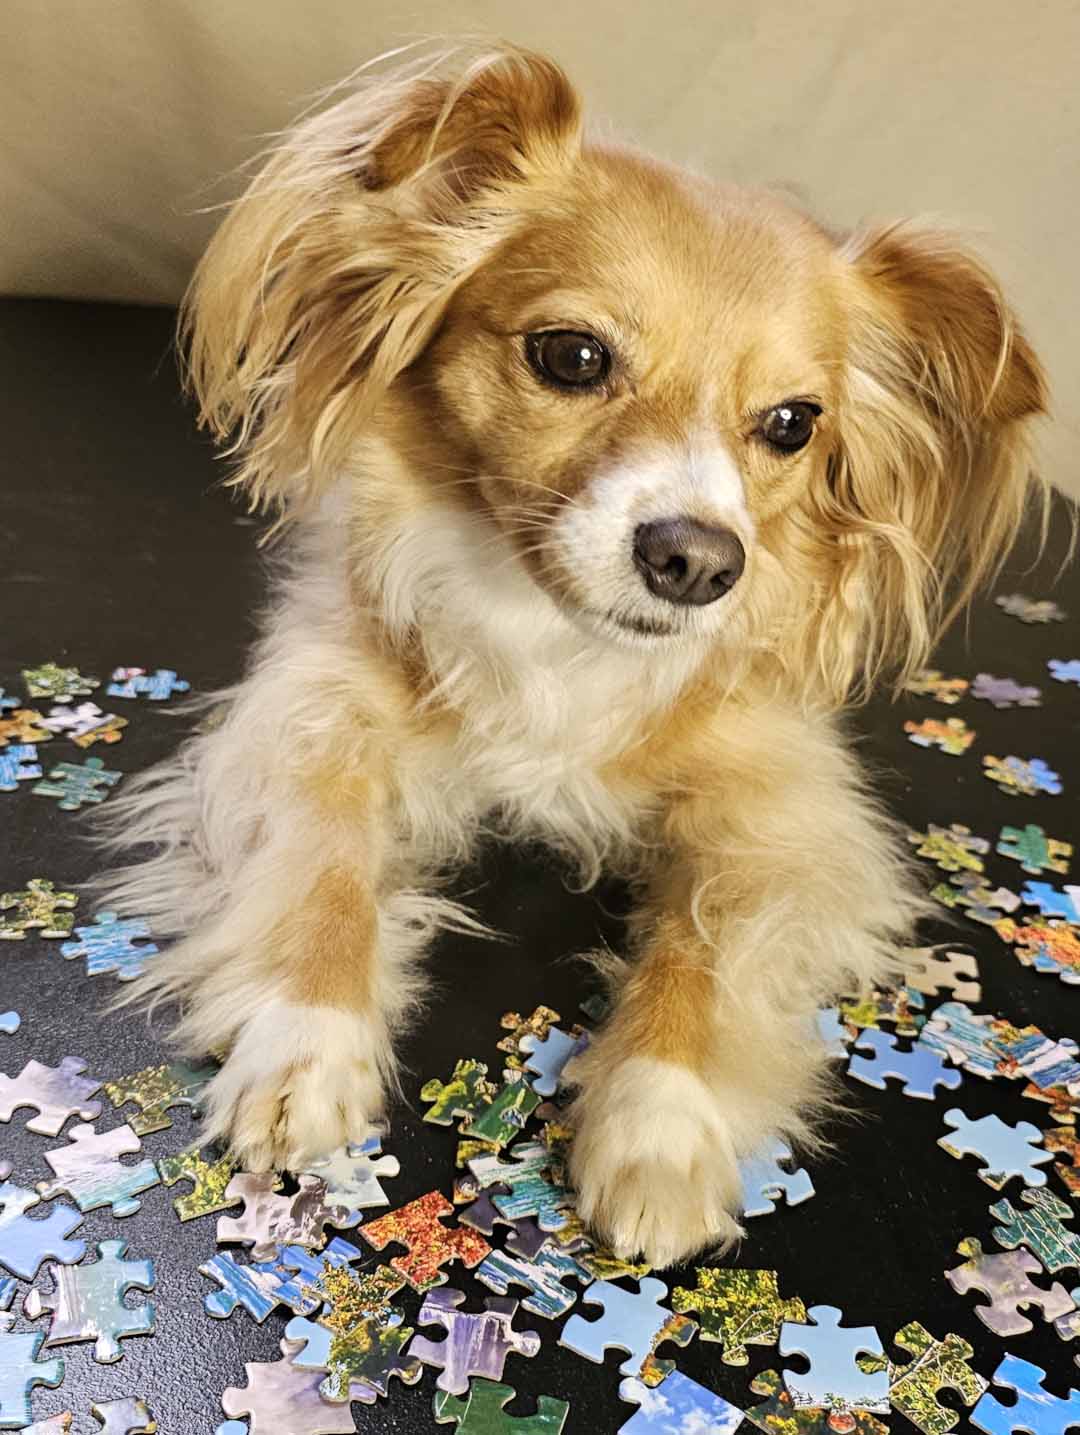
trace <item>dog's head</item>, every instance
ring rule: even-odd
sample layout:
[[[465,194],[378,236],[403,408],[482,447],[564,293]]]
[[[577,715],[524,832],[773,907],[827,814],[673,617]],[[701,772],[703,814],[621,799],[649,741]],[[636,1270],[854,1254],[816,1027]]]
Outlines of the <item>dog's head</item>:
[[[770,653],[810,687],[840,698],[890,662],[911,666],[925,654],[951,582],[963,597],[1007,550],[1020,519],[1027,482],[1023,422],[1044,409],[1043,373],[989,273],[944,235],[898,226],[837,237],[776,195],[718,186],[625,149],[583,140],[579,98],[558,66],[534,55],[504,49],[477,59],[455,77],[415,68],[366,85],[290,134],[225,221],[201,265],[186,306],[191,372],[207,422],[243,456],[236,479],[256,502],[296,515],[342,476],[368,483],[372,443],[397,478],[396,504],[448,503],[501,535],[514,560],[574,623],[606,639],[655,651],[696,638]]]

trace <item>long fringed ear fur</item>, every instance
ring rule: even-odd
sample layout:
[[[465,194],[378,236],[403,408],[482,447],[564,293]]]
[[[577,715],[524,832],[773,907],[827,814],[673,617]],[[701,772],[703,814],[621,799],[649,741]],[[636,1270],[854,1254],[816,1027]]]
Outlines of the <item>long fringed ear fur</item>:
[[[572,163],[580,144],[580,100],[561,70],[544,57],[507,47],[479,55],[460,73],[446,77],[450,54],[364,81],[347,98],[289,132],[222,223],[198,267],[181,311],[180,335],[202,422],[241,462],[230,483],[245,490],[252,506],[288,517],[313,500],[340,469],[354,440],[387,388],[431,338],[455,288],[519,220],[544,177]]]
[[[840,250],[850,295],[847,390],[826,482],[816,496],[813,524],[832,551],[827,597],[815,644],[817,665],[833,697],[864,696],[884,668],[898,669],[901,679],[921,663],[944,626],[1000,565],[1017,535],[1029,493],[1046,494],[1029,469],[1028,421],[1047,409],[1043,369],[1008,307],[995,278],[948,236],[900,225],[856,234]]]

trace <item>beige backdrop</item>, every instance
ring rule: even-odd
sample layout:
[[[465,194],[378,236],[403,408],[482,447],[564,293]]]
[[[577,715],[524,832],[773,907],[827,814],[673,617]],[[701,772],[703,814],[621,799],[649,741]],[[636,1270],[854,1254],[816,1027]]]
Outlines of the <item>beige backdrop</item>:
[[[1054,480],[1080,493],[1080,360],[1077,353],[1080,109],[1075,73],[1080,50],[1080,0],[594,0],[427,0],[408,9],[374,0],[1,0],[0,22],[0,292],[174,302],[215,220],[198,209],[233,192],[222,176],[249,156],[265,133],[284,125],[313,92],[394,43],[437,32],[499,35],[549,50],[566,65],[600,113],[623,135],[728,179],[788,183],[833,222],[929,213],[963,225],[1002,274],[1052,374],[1056,417],[1043,436],[1044,468]]]

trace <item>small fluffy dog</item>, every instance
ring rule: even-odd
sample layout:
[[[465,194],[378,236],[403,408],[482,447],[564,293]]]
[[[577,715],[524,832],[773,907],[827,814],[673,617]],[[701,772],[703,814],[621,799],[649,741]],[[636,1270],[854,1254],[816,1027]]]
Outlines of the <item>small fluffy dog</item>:
[[[592,883],[604,867],[626,875],[637,893],[627,962],[610,961],[615,1008],[577,1068],[572,1169],[582,1214],[618,1249],[662,1265],[738,1234],[738,1161],[773,1135],[804,1136],[826,1093],[815,1009],[890,973],[922,908],[894,832],[873,801],[834,715],[884,674],[917,666],[945,620],[1010,545],[1026,502],[1026,422],[1044,409],[1044,375],[990,275],[947,236],[897,225],[837,236],[775,194],[723,186],[583,133],[579,95],[551,60],[505,47],[461,62],[451,55],[362,82],[285,137],[214,236],[187,298],[182,329],[203,419],[240,460],[233,482],[289,531],[282,573],[246,678],[226,696],[223,716],[143,781],[118,814],[124,841],[156,843],[159,855],[117,877],[111,895],[182,939],[141,986],[147,996],[180,998],[182,1043],[229,1053],[210,1090],[208,1123],[248,1167],[293,1166],[364,1131],[394,1077],[393,1035],[424,994],[420,955],[437,927],[483,928],[438,888],[482,828],[545,841]]]

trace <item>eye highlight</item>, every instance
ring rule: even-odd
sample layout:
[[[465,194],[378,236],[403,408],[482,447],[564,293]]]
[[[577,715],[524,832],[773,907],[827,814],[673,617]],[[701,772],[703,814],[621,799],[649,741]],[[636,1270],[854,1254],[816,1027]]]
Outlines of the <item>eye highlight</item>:
[[[771,408],[762,416],[757,433],[771,447],[780,452],[793,453],[803,448],[813,436],[815,421],[822,411],[819,405],[805,400],[790,400]]]
[[[608,376],[611,366],[611,356],[605,345],[593,335],[583,332],[564,330],[548,330],[526,334],[525,339],[525,355],[534,372],[547,383],[564,390],[585,390],[598,388]]]

